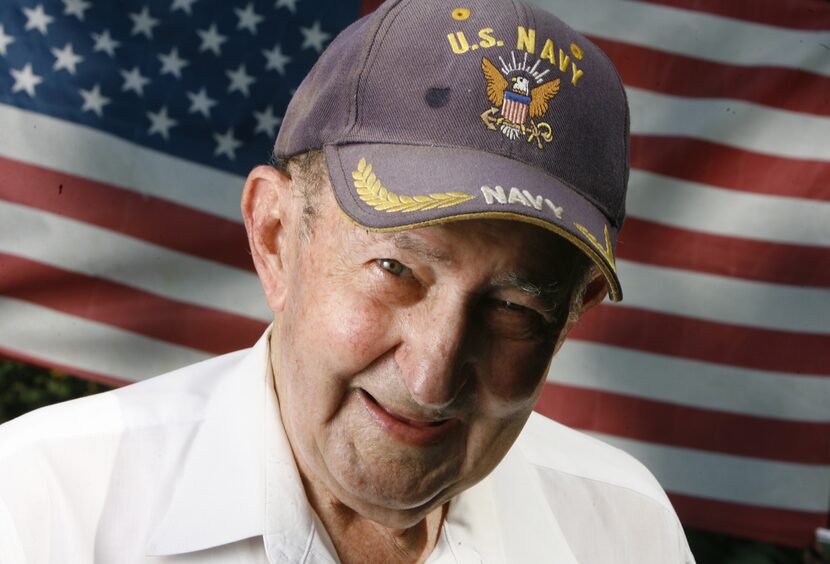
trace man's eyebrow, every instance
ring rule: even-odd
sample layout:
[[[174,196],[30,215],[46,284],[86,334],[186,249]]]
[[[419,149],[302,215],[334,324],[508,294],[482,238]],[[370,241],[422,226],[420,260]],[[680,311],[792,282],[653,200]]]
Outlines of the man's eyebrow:
[[[507,287],[514,288],[531,297],[539,300],[542,304],[546,312],[553,314],[557,313],[562,304],[562,285],[556,281],[543,284],[535,281],[521,274],[514,272],[508,272],[496,276],[491,279],[491,284],[496,287],[503,288]]]
[[[400,250],[415,254],[428,261],[449,264],[453,262],[452,258],[448,253],[430,246],[420,238],[414,237],[405,232],[394,234],[393,241],[396,247]]]

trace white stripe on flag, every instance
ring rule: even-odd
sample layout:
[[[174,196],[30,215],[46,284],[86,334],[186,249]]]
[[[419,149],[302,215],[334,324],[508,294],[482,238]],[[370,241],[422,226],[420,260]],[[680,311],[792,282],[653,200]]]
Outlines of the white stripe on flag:
[[[77,368],[85,371],[130,381],[145,379],[214,356],[193,349],[150,338],[117,328],[14,299],[0,296],[0,308],[3,318],[0,328],[0,343],[4,347],[43,361]]]
[[[592,436],[630,453],[653,471],[663,487],[672,492],[712,499],[716,499],[758,506],[799,511],[827,512],[827,500],[830,495],[830,466],[800,464],[712,453],[677,447],[659,445],[598,433],[590,432]]]
[[[172,299],[234,313],[269,322],[273,317],[266,305],[258,277],[253,273],[171,250],[84,223],[27,207],[0,201],[0,251],[27,258],[71,271],[101,277]]]
[[[629,216],[701,232],[773,242],[820,246],[830,246],[830,202],[825,202],[723,189],[638,170],[631,170],[626,207]]]
[[[0,104],[0,125],[3,131],[15,134],[0,134],[0,155],[49,169],[58,170],[89,179],[165,199],[228,219],[241,222],[240,197],[245,178],[154,151],[97,130],[40,114]]]
[[[744,280],[670,268],[652,266],[625,260],[617,260],[617,268],[625,293],[624,306],[726,323],[779,330],[823,334],[830,333],[830,290],[806,288]],[[612,308],[618,305],[611,303]]]
[[[547,381],[588,389],[611,392],[692,407],[762,417],[821,423],[830,420],[830,378],[750,369],[655,354],[606,345],[570,339],[564,344],[552,363],[547,377]]]
[[[631,133],[638,134],[680,136],[701,139],[754,151],[794,158],[830,161],[830,118],[807,114],[775,109],[733,99],[696,99],[660,94],[636,88],[626,87],[631,113]]]
[[[770,66],[793,68],[830,76],[830,58],[827,54],[827,32],[796,30],[781,28],[693,11],[640,2],[613,0],[592,0],[589,6],[582,0],[529,0],[530,4],[549,10],[582,33],[702,59],[730,64],[765,67]]]

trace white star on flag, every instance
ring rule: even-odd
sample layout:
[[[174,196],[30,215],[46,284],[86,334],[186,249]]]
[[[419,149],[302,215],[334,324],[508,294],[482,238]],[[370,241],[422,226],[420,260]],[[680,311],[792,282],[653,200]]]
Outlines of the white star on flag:
[[[120,71],[120,73],[124,79],[124,83],[122,87],[122,91],[133,90],[138,96],[143,96],[143,89],[150,81],[148,78],[142,75],[138,67],[134,67],[131,71]]]
[[[46,36],[48,25],[54,21],[53,17],[46,14],[42,4],[38,4],[34,9],[24,8],[22,10],[27,19],[24,30],[36,29]]]
[[[287,8],[293,15],[296,11],[296,5],[299,0],[277,0],[276,5],[275,3],[275,8],[280,8],[282,7]]]
[[[74,52],[71,44],[67,43],[63,49],[52,48],[50,52],[55,56],[56,60],[53,66],[53,70],[58,71],[56,70],[64,69],[73,75],[76,73],[76,65],[80,63],[84,58]]]
[[[189,64],[189,62],[179,57],[178,53],[178,49],[174,47],[167,55],[162,54],[158,56],[162,63],[161,74],[172,74],[177,78],[181,78],[181,72],[183,68]]]
[[[6,34],[4,28],[2,24],[0,24],[0,55],[6,55],[8,46],[15,41],[13,37]]]
[[[11,91],[14,92],[24,91],[31,97],[35,97],[35,87],[43,81],[43,78],[33,73],[32,65],[28,63],[20,70],[11,69],[10,71],[15,81]]]
[[[257,80],[247,73],[244,63],[235,71],[226,71],[226,74],[230,80],[230,84],[228,88],[229,93],[236,91],[238,91],[246,97],[248,97],[250,93],[250,86]]]
[[[173,11],[180,9],[186,13],[187,15],[191,15],[192,11],[192,5],[198,0],[174,0],[171,6],[170,10]]]
[[[255,35],[257,31],[256,26],[264,20],[263,16],[256,14],[253,10],[253,5],[249,2],[244,10],[237,8],[234,9],[239,21],[238,22],[237,29],[246,29]]]
[[[63,15],[75,15],[80,21],[84,21],[84,12],[91,7],[91,3],[84,0],[63,0],[64,8]]]
[[[104,106],[110,103],[110,98],[104,97],[101,92],[99,84],[96,83],[91,90],[85,90],[81,89],[80,93],[84,101],[82,107],[82,112],[92,111],[100,117],[102,116]]]
[[[152,39],[153,32],[153,28],[159,24],[159,20],[150,15],[148,7],[146,6],[138,13],[130,13],[129,16],[133,23],[133,27],[131,31],[131,35],[136,35],[140,34],[145,35],[148,39]]]
[[[213,136],[217,144],[214,155],[225,155],[233,161],[235,158],[235,151],[243,144],[233,136],[233,128],[229,128],[226,133],[222,134],[214,133]]]
[[[300,27],[300,31],[304,37],[302,45],[302,48],[312,48],[319,53],[324,49],[324,44],[332,35],[323,31],[319,20],[313,23],[311,27]]]
[[[255,134],[261,132],[272,138],[276,135],[277,126],[281,123],[282,118],[274,115],[272,106],[270,105],[262,112],[254,111],[254,116],[257,123],[255,130]]]
[[[200,52],[208,50],[212,51],[215,55],[220,56],[221,54],[221,46],[228,38],[218,33],[216,24],[212,24],[207,30],[197,30],[197,34],[201,37],[202,42],[199,49]]]
[[[177,124],[177,120],[172,119],[168,114],[166,106],[163,106],[157,113],[147,112],[147,117],[151,120],[151,125],[148,131],[148,134],[158,133],[165,139],[169,139],[169,130]]]
[[[91,36],[95,41],[93,48],[94,52],[102,51],[106,53],[111,57],[114,57],[116,48],[120,47],[120,42],[114,40],[110,35],[110,31],[105,29],[101,34],[92,33]]]
[[[266,59],[266,70],[275,70],[281,75],[285,74],[285,65],[290,62],[291,58],[284,54],[283,55],[282,49],[280,44],[276,44],[271,50],[263,50],[262,52]]]
[[[210,118],[210,111],[217,103],[215,100],[207,96],[206,90],[203,86],[197,93],[189,92],[186,93],[191,102],[189,110],[190,113],[201,113],[206,118]]]

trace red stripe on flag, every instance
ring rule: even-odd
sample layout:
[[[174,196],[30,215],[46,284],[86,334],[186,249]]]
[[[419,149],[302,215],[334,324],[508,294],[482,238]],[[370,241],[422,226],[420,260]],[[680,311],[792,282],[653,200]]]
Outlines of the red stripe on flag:
[[[381,3],[382,5],[383,0],[362,0],[361,2],[360,15],[363,16],[368,14],[375,10]]]
[[[159,198],[60,172],[0,157],[0,198],[111,230],[161,246],[249,271],[254,269],[248,252],[247,238],[242,224]]]
[[[646,2],[684,9],[703,12],[762,24],[806,30],[830,30],[830,3],[817,0],[655,0],[639,0]]]
[[[665,136],[631,135],[631,166],[638,169],[700,183],[747,192],[830,201],[830,162],[794,159],[749,151],[711,142],[686,138]]]
[[[612,59],[626,85],[672,95],[692,97],[737,99],[782,109],[825,116],[830,116],[830,98],[826,95],[830,88],[830,78],[803,70],[778,67],[741,66],[709,61],[641,46],[595,37],[590,38]]]
[[[539,413],[571,427],[648,442],[750,457],[805,464],[830,464],[830,423],[793,421],[732,413],[687,406],[553,383],[546,383],[536,409]]]
[[[830,335],[790,332],[727,324],[621,306],[601,305],[586,313],[572,331],[568,337],[586,341],[708,362],[762,370],[825,376],[830,375]]]
[[[0,358],[5,358],[7,359],[41,367],[52,370],[52,369],[72,375],[88,379],[92,381],[114,387],[119,387],[133,383],[132,382],[119,379],[75,367],[52,360],[30,355],[15,349],[10,349],[0,346]],[[147,377],[156,376],[156,374],[148,374]]]
[[[813,545],[815,528],[828,526],[828,513],[790,510],[764,507],[698,497],[676,493],[669,491],[668,495],[684,526],[714,531],[719,533],[801,548]]]
[[[225,312],[169,299],[115,282],[58,268],[17,256],[0,253],[0,294],[87,319],[110,325],[145,336],[216,354],[220,354],[248,347],[258,339],[266,326],[264,322]]]
[[[628,217],[618,243],[618,257],[636,262],[771,283],[824,288],[830,288],[830,247],[805,246],[761,241],[703,233],[686,229],[668,226],[636,218]]]

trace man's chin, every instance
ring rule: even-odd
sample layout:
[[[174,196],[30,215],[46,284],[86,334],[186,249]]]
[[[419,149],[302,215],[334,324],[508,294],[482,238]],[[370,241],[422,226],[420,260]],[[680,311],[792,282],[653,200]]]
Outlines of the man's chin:
[[[368,499],[362,496],[352,496],[348,504],[351,509],[363,517],[390,529],[406,529],[414,526],[419,523],[431,512],[442,505],[454,495],[445,491],[440,491],[426,500],[400,499]]]
[[[427,514],[457,493],[459,489],[455,474],[433,476],[433,480],[427,482],[416,477],[412,468],[408,469],[390,469],[378,475],[371,471],[356,477],[354,471],[348,475],[341,474],[337,488],[341,490],[340,501],[362,516],[387,527],[396,528],[405,528],[410,527],[422,520]],[[380,470],[377,464],[372,470]]]

